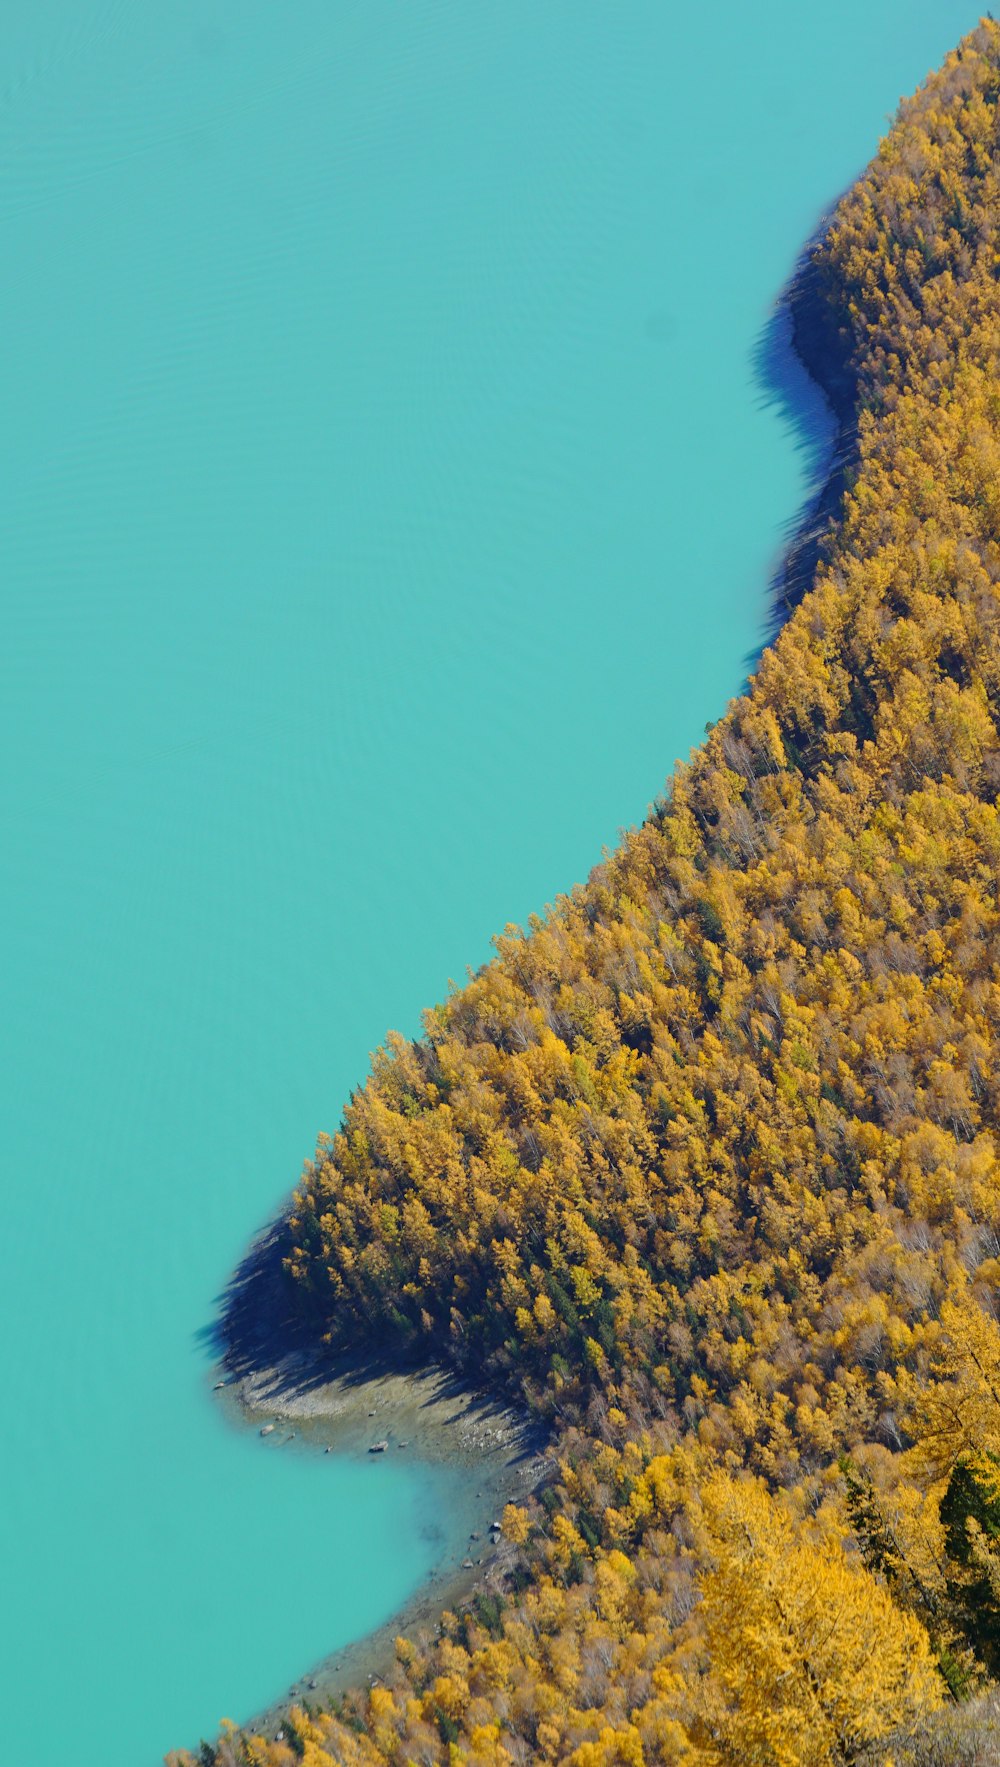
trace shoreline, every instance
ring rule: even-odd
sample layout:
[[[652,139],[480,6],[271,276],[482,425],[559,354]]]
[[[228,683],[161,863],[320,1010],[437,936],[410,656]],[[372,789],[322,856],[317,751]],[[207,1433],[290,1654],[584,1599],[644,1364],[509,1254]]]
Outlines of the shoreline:
[[[776,409],[793,434],[793,447],[805,460],[806,490],[798,510],[788,519],[769,574],[762,641],[746,659],[750,676],[757,670],[763,650],[772,644],[813,584],[827,557],[827,550],[857,458],[858,434],[855,379],[843,333],[836,328],[819,279],[815,258],[841,198],[825,209],[772,305],[756,342],[753,359],[755,378],[767,405]]]
[[[402,1634],[416,1641],[436,1628],[443,1610],[467,1605],[477,1594],[499,1592],[516,1551],[493,1528],[507,1502],[523,1502],[550,1471],[549,1434],[536,1420],[462,1384],[442,1365],[402,1366],[391,1361],[344,1357],[322,1364],[298,1346],[267,1362],[233,1367],[229,1359],[214,1374],[215,1397],[233,1428],[257,1430],[262,1451],[278,1451],[294,1440],[298,1452],[335,1453],[377,1465],[399,1456],[459,1477],[461,1489],[441,1511],[442,1542],[433,1566],[403,1603],[375,1629],[321,1656],[282,1694],[241,1723],[241,1729],[274,1738],[291,1706],[328,1707],[349,1692],[390,1676],[396,1664],[395,1639]]]
[[[253,1244],[231,1280],[214,1340],[223,1364],[216,1372],[216,1397],[236,1428],[256,1428],[278,1447],[295,1437],[302,1449],[366,1457],[377,1441],[390,1458],[401,1452],[423,1464],[470,1468],[483,1521],[470,1531],[467,1513],[449,1511],[445,1550],[403,1604],[374,1630],[322,1656],[283,1694],[239,1727],[274,1739],[292,1705],[322,1709],[391,1675],[396,1663],[395,1639],[402,1633],[416,1642],[436,1629],[443,1611],[464,1607],[480,1592],[500,1591],[517,1552],[490,1529],[507,1502],[520,1502],[539,1488],[552,1466],[552,1433],[539,1420],[464,1384],[441,1364],[417,1364],[358,1353],[319,1361],[300,1320],[291,1318],[280,1274],[284,1210]],[[770,586],[771,642],[815,579],[857,454],[857,424],[849,364],[828,333],[812,259],[820,229],[805,249],[775,305],[760,361],[761,374],[813,447],[808,414],[776,373],[775,345],[787,351],[826,404],[833,426],[818,454],[813,484],[790,530]]]
[[[796,519],[790,524],[783,558],[772,582],[772,616],[775,620],[775,637],[815,582],[841,509],[858,453],[857,385],[841,332],[834,330],[819,281],[815,256],[838,205],[832,204],[816,228],[777,303],[777,311],[785,310],[788,325],[787,346],[811,387],[819,391],[833,425],[823,445],[814,430],[814,413],[788,386],[775,388],[800,431],[806,450],[816,450],[812,487]]]

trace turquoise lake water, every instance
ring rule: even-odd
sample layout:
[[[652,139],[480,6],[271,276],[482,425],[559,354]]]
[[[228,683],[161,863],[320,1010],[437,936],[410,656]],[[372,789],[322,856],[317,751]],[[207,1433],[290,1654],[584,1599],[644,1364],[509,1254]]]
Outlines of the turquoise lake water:
[[[433,1566],[441,1474],[273,1450],[219,1418],[201,1338],[229,1270],[289,1186],[389,1026],[414,1030],[420,1009],[487,953],[489,934],[583,876],[737,689],[766,624],[768,578],[783,529],[804,497],[807,458],[752,367],[769,306],[822,210],[865,162],[896,102],[976,19],[975,7],[942,0],[840,0],[839,5],[492,0],[295,0],[36,0],[5,12],[0,35],[0,486],[4,1167],[0,1283],[3,1324],[3,1758],[40,1767],[138,1767],[266,1704],[312,1661],[388,1616]]]

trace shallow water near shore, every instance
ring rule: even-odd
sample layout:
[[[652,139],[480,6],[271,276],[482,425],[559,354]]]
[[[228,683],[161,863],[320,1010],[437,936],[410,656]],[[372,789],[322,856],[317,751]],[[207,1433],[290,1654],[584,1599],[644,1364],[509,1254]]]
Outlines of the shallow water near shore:
[[[173,0],[35,0],[0,32],[0,481],[2,928],[4,1140],[0,1291],[6,1353],[0,1553],[4,1579],[4,1758],[44,1767],[152,1767],[165,1750],[267,1706],[315,1661],[382,1623],[438,1568],[454,1468],[280,1446],[220,1410],[203,1336],[229,1272],[363,1072],[366,1052],[488,954],[488,936],[581,877],[735,692],[768,624],[767,586],[786,526],[803,503],[814,452],[754,371],[770,305],[824,208],[862,167],[895,104],[975,21],[976,8],[946,0],[846,0],[833,10],[783,0],[701,9],[645,0],[613,13],[595,0],[485,5]]]

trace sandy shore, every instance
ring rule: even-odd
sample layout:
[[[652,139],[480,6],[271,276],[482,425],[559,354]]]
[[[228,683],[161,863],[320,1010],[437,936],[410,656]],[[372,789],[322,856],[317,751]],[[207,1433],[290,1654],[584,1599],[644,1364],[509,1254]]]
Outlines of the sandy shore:
[[[301,1448],[366,1457],[377,1442],[387,1445],[372,1461],[400,1456],[449,1469],[469,1468],[459,1499],[444,1505],[441,1516],[442,1549],[436,1569],[400,1610],[378,1629],[309,1667],[285,1696],[248,1721],[248,1727],[273,1736],[291,1703],[325,1704],[349,1689],[390,1674],[395,1663],[394,1640],[401,1633],[413,1638],[434,1629],[443,1610],[466,1604],[478,1591],[499,1587],[512,1552],[491,1527],[507,1502],[521,1501],[551,1469],[539,1427],[485,1396],[462,1388],[446,1370],[438,1367],[416,1369],[344,1363],[319,1372],[304,1355],[292,1351],[274,1364],[239,1374],[218,1371],[225,1383],[216,1395],[235,1424],[262,1432],[267,1448],[280,1448],[294,1438]]]

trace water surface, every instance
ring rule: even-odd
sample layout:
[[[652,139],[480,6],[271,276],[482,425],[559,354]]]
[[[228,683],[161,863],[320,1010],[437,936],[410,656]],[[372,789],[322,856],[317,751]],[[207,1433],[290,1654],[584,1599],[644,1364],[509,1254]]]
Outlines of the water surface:
[[[728,0],[710,10],[663,0],[383,4],[383,0],[36,0],[6,12],[0,32],[0,486],[4,1167],[0,1283],[5,1339],[2,1541],[5,1758],[80,1767],[136,1767],[270,1701],[309,1662],[384,1618],[432,1567],[441,1475],[280,1451],[222,1424],[198,1338],[228,1271],[364,1070],[366,1051],[487,953],[487,935],[582,876],[736,690],[766,623],[766,583],[783,526],[802,500],[806,460],[751,368],[769,305],[824,206],[859,170],[894,104],[975,20],[975,7],[946,0],[844,0],[835,8]]]

